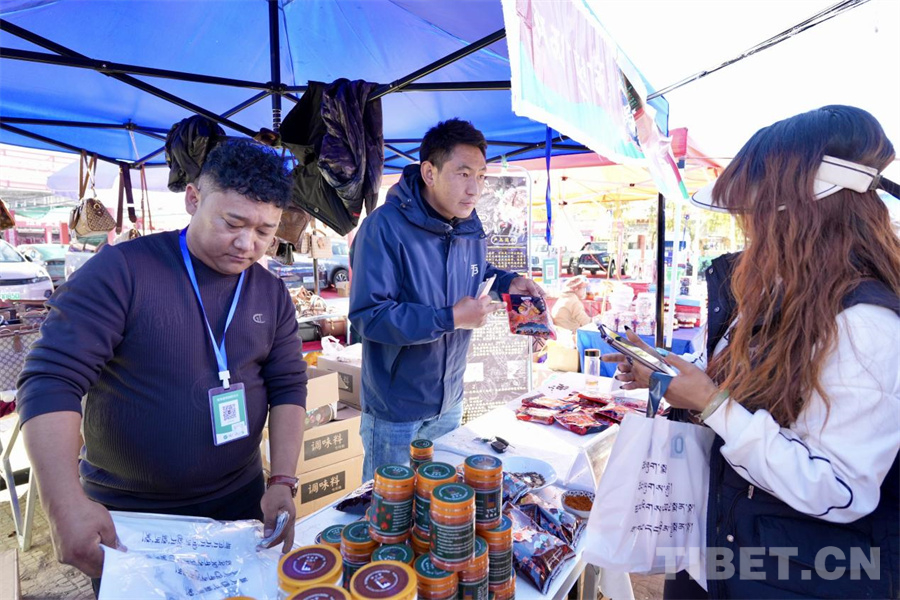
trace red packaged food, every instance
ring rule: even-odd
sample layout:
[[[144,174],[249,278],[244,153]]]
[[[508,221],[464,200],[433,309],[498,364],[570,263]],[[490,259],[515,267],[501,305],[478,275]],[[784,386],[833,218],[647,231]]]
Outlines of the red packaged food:
[[[609,422],[595,418],[592,414],[584,412],[559,413],[555,418],[556,422],[565,428],[580,435],[584,435],[602,432],[611,425]]]
[[[608,394],[601,394],[597,396],[590,396],[580,393],[576,396],[581,404],[587,403],[600,406],[604,406],[614,401],[613,396]]]
[[[552,409],[529,407],[522,407],[516,410],[516,418],[519,420],[540,423],[546,425],[552,425],[554,422],[554,417],[560,412]]]
[[[530,397],[522,400],[522,406],[525,407],[549,409],[563,412],[572,410],[578,407],[577,403],[572,401],[560,400],[545,396],[539,396],[537,397]]]
[[[613,405],[594,410],[592,414],[596,417],[607,418],[619,423],[623,420],[625,416],[629,411],[624,408]]]
[[[504,294],[503,298],[506,303],[510,329],[511,333],[521,335],[527,335],[544,339],[556,339],[556,333],[551,321],[544,299],[539,296],[530,296],[511,294]]]

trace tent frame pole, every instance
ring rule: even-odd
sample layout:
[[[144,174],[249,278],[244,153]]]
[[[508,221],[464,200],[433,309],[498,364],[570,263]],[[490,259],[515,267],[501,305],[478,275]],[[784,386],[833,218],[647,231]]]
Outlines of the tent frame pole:
[[[656,272],[657,289],[655,310],[656,316],[655,347],[661,347],[664,342],[664,325],[665,313],[664,309],[665,287],[665,279],[664,275],[665,263],[665,241],[666,233],[665,210],[666,203],[664,194],[658,193],[657,220]]]
[[[4,122],[0,122],[0,129],[6,130],[13,133],[65,149],[75,153],[80,153],[83,149],[73,145],[16,127]],[[89,154],[94,155],[100,160],[121,166],[122,161],[103,155],[97,153],[89,152]]]
[[[278,8],[278,0],[268,0],[267,4],[268,12],[270,55],[270,66],[271,80],[268,87],[272,92],[271,96],[272,112],[272,129],[277,133],[280,129],[282,118],[281,93],[283,89],[280,70],[280,38]]]

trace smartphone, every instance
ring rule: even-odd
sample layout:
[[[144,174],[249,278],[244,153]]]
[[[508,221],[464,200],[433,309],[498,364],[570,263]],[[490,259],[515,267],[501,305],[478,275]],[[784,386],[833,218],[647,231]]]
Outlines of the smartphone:
[[[496,275],[492,275],[492,276],[482,282],[479,287],[475,297],[480,299],[490,293],[490,291],[496,278]]]
[[[672,376],[679,374],[671,367],[663,361],[656,357],[650,354],[627,339],[614,332],[609,331],[604,325],[598,323],[598,328],[602,338],[612,347],[618,352],[639,362],[652,370]]]

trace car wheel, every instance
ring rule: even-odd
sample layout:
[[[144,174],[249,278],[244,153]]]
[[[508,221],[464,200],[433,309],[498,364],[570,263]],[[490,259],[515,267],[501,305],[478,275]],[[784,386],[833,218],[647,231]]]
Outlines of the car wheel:
[[[569,269],[571,274],[575,276],[576,276],[580,275],[582,271],[580,267],[576,264],[571,264]]]
[[[592,276],[597,274],[597,269],[592,269],[591,268],[590,273]]]
[[[628,269],[628,263],[626,262],[622,268],[620,273],[622,276],[626,276],[626,273]]]
[[[609,277],[613,276],[616,272],[616,263],[613,261],[611,261],[608,266],[606,272],[607,273],[607,277]]]
[[[332,283],[334,284],[349,281],[348,270],[341,268],[334,271],[332,278]]]

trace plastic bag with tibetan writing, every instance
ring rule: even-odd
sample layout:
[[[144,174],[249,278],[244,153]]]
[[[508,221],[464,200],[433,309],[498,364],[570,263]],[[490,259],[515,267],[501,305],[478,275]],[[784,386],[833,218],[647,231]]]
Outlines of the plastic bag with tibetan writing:
[[[705,587],[706,516],[710,451],[715,435],[712,430],[692,424],[628,414],[622,422],[605,471],[599,483],[587,527],[584,560],[609,570],[651,574],[687,570],[696,581]]]

